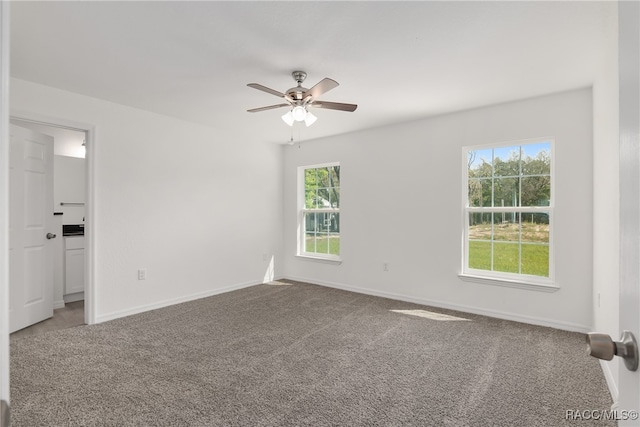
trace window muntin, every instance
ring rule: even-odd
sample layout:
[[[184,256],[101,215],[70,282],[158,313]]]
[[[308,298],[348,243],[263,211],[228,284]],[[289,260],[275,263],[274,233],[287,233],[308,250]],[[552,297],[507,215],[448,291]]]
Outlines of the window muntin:
[[[300,255],[320,258],[339,259],[340,251],[340,164],[331,164],[303,167],[300,174],[303,200],[301,214],[301,231],[299,250]]]
[[[552,247],[551,230],[553,210],[552,195],[552,139],[483,147],[466,147],[464,153],[466,166],[465,175],[466,188],[464,200],[465,218],[465,229],[463,273],[491,278],[546,283],[552,282]]]

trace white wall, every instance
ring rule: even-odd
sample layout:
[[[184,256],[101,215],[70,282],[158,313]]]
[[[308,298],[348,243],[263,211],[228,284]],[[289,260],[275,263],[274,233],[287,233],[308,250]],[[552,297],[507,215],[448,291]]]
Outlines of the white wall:
[[[606,18],[608,22],[605,54],[593,86],[594,110],[594,201],[593,205],[594,221],[594,246],[593,283],[594,301],[593,330],[609,334],[616,340],[619,336],[619,314],[620,247],[619,242],[620,225],[619,220],[620,192],[619,169],[618,58],[618,20],[617,7]],[[601,362],[613,399],[618,400],[618,360]]]
[[[265,144],[249,144],[210,128],[144,111],[12,78],[10,105],[12,114],[30,114],[94,125],[95,133],[89,156],[93,161],[94,217],[92,223],[87,222],[94,246],[95,318],[100,321],[233,288],[259,283],[263,280],[271,255],[275,257],[277,271],[280,260],[282,180],[282,152],[280,146]],[[138,268],[147,268],[147,281],[137,281]]]
[[[579,90],[452,114],[395,126],[390,126],[313,141],[285,148],[284,161],[284,276],[363,292],[492,315],[573,330],[588,331],[592,323],[592,188],[593,184],[592,99],[591,89]],[[555,137],[556,203],[555,219],[556,281],[561,290],[552,293],[464,282],[457,277],[461,267],[462,203],[462,146],[510,141],[548,136]],[[298,166],[336,161],[341,162],[341,247],[343,264],[335,265],[296,257],[296,170]],[[382,262],[389,262],[389,272],[383,272]]]

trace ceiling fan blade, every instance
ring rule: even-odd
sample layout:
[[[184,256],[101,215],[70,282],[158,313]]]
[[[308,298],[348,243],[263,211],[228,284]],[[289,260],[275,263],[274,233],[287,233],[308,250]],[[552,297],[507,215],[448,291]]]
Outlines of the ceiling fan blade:
[[[313,99],[317,99],[321,95],[338,86],[339,85],[336,81],[329,78],[324,78],[324,79],[305,92],[303,95],[303,98],[311,95]]]
[[[357,109],[357,104],[352,104],[332,102],[324,101],[315,101],[308,105],[313,107],[338,110],[352,112]]]
[[[290,107],[291,105],[287,103],[282,103],[284,104],[280,104],[262,107],[246,110],[249,112],[259,112],[267,110],[274,109],[282,107]]]
[[[247,86],[259,90],[275,95],[279,97],[283,97],[286,95],[283,93],[275,90],[262,85],[257,83],[249,83],[251,84],[247,84]]]

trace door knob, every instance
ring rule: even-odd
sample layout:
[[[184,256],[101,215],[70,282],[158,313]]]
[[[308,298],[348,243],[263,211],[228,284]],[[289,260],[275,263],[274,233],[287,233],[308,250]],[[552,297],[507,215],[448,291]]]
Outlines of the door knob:
[[[619,356],[623,358],[626,367],[631,371],[636,371],[638,368],[639,360],[638,347],[637,342],[633,334],[629,331],[625,330],[622,335],[619,341],[613,341],[611,337],[607,334],[594,332],[588,333],[586,339],[587,345],[587,353],[591,356],[605,360],[612,360],[614,356]]]
[[[46,236],[47,239],[52,239],[56,238],[56,234],[51,233],[47,233]]]

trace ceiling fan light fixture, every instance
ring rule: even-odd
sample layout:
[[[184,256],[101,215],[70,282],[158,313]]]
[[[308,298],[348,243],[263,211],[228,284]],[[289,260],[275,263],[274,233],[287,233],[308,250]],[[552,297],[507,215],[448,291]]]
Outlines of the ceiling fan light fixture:
[[[291,110],[292,116],[295,121],[304,121],[306,118],[308,113],[305,107],[298,105]]]
[[[317,119],[317,117],[310,112],[307,111],[307,114],[305,119],[304,120],[306,126],[308,127],[312,125]]]
[[[276,96],[283,99],[282,103],[246,110],[252,113],[264,111],[283,107],[287,107],[289,111],[280,117],[288,125],[292,127],[295,122],[304,122],[307,127],[311,126],[318,118],[308,111],[309,106],[328,109],[351,112],[356,111],[357,105],[336,102],[320,101],[318,97],[338,86],[336,81],[326,77],[309,89],[302,87],[302,83],[306,77],[306,72],[300,71],[295,71],[291,74],[298,86],[289,89],[285,92],[281,92],[262,85],[257,83],[249,83],[247,86]]]
[[[282,118],[282,120],[288,125],[293,127],[294,121],[293,115],[291,111],[288,111],[287,113],[280,117]]]

